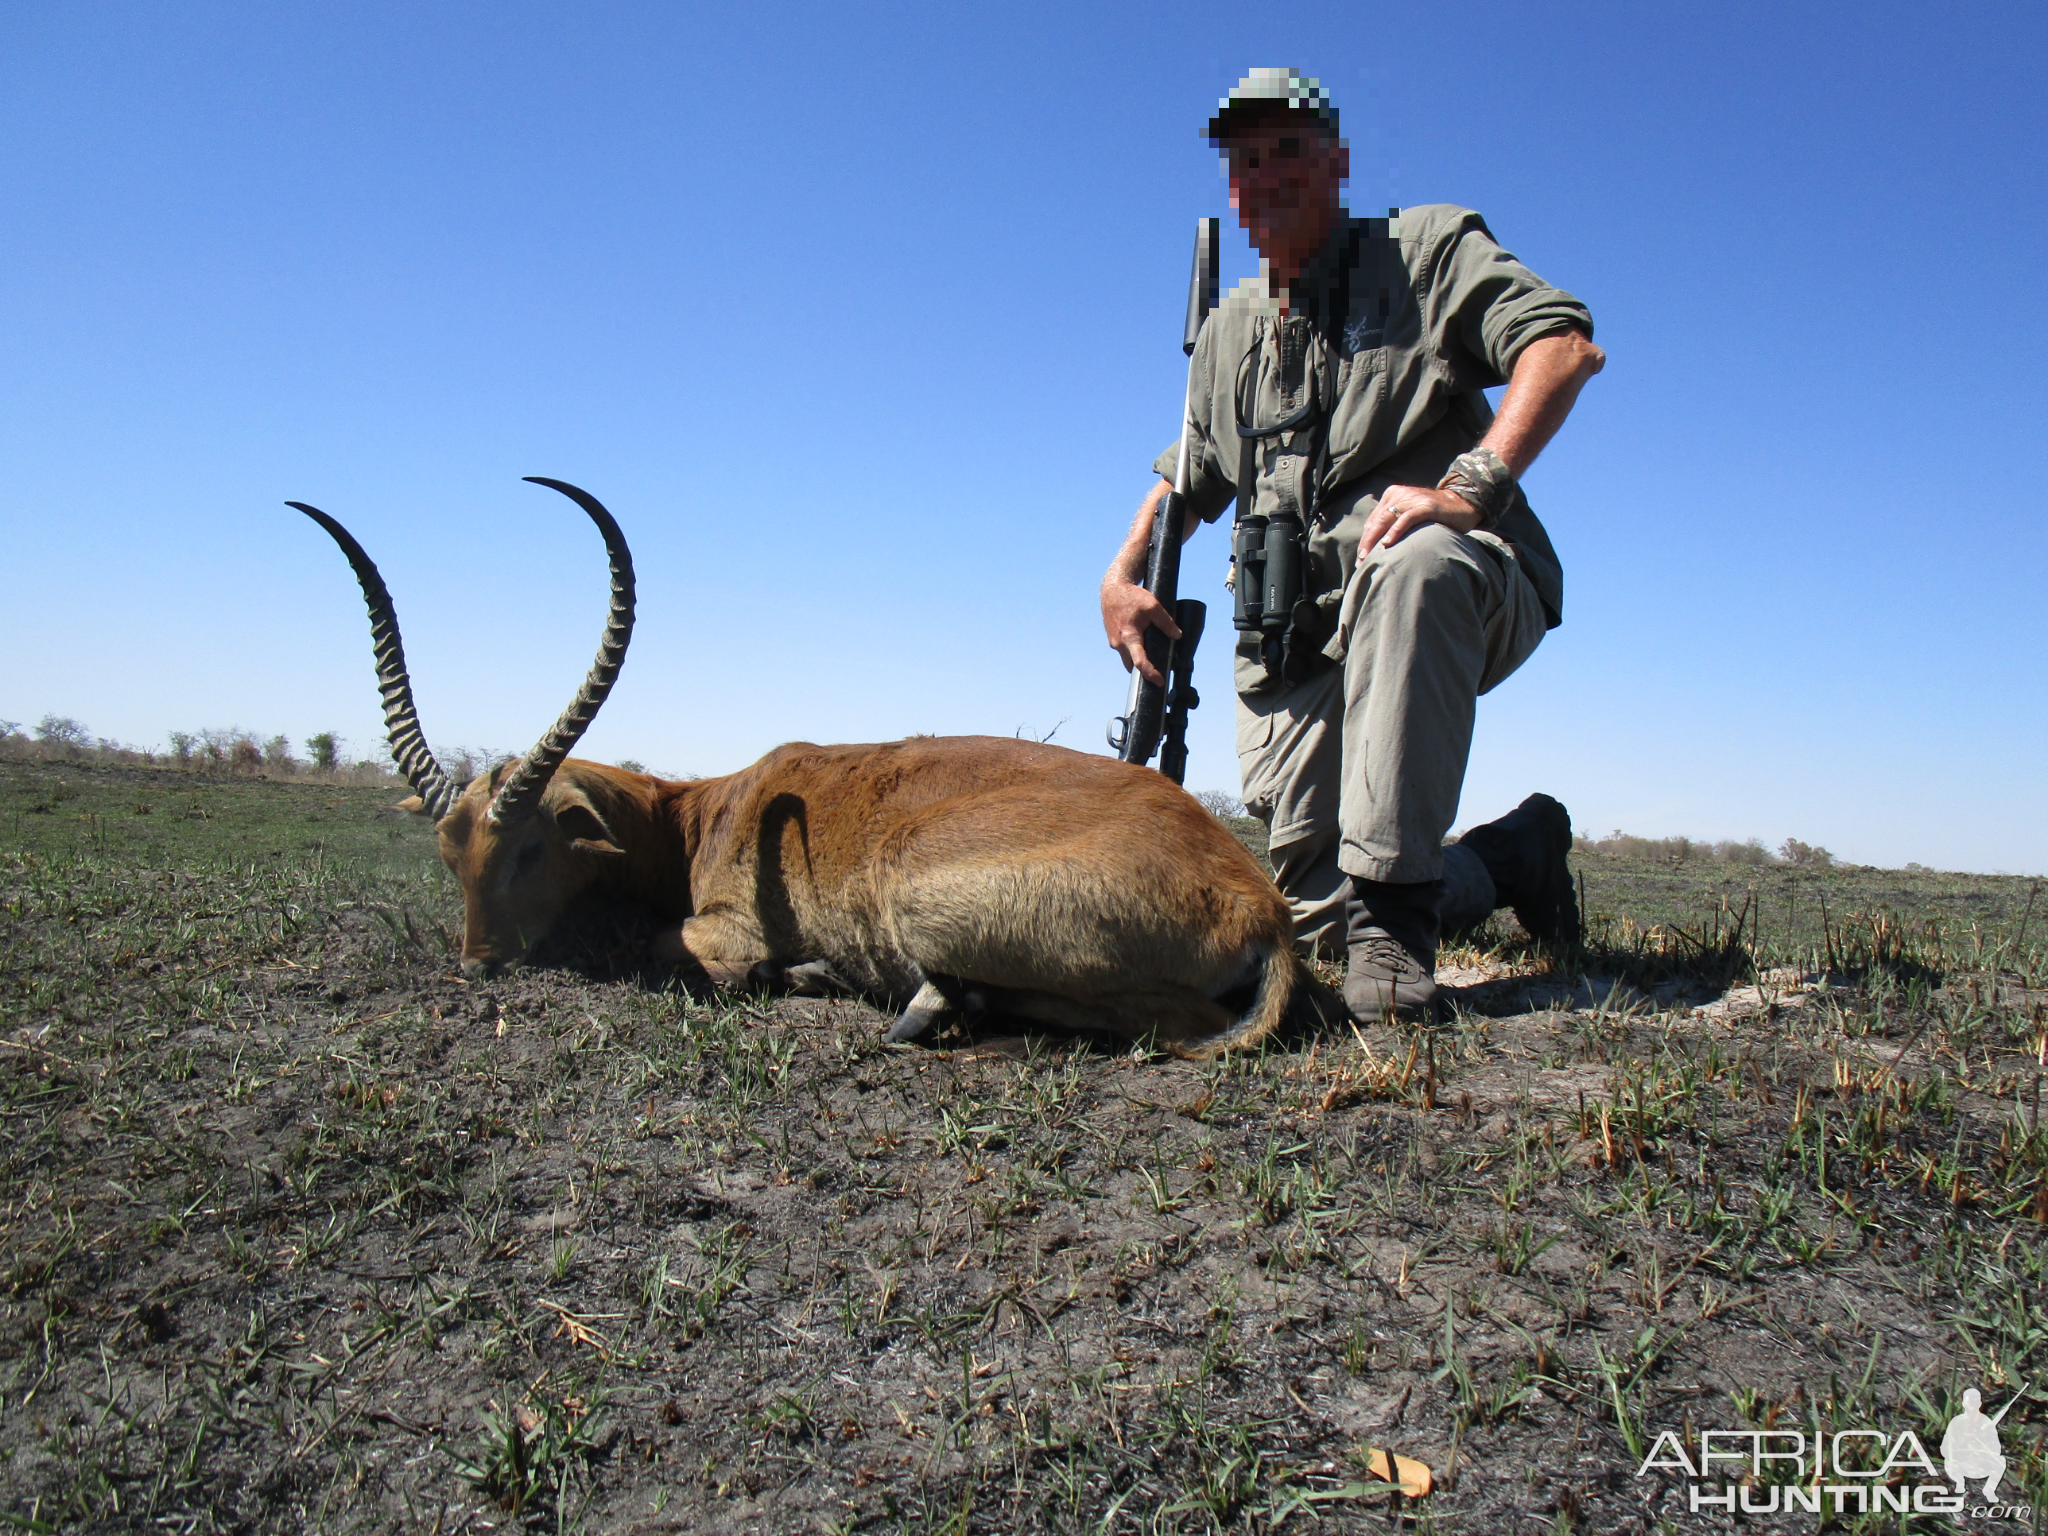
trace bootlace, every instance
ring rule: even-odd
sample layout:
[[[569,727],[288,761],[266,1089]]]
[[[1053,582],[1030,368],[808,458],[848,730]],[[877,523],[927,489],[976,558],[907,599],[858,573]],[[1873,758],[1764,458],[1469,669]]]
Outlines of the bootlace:
[[[1367,933],[1352,950],[1352,965],[1354,969],[1369,967],[1395,976],[1420,977],[1426,974],[1416,957],[1396,939],[1386,933]]]

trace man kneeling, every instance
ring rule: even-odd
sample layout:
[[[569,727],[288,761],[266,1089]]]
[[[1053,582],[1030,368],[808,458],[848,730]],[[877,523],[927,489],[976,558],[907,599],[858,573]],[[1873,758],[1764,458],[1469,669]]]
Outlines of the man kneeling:
[[[1350,216],[1339,198],[1349,167],[1333,104],[1317,82],[1288,69],[1250,73],[1207,120],[1205,135],[1224,155],[1231,199],[1262,266],[1205,318],[1190,368],[1188,533],[1237,503],[1235,547],[1245,552],[1289,529],[1301,587],[1281,596],[1253,577],[1272,625],[1241,630],[1236,660],[1238,745],[1246,805],[1267,824],[1276,881],[1294,909],[1298,942],[1315,951],[1349,950],[1345,1002],[1363,1020],[1432,1009],[1437,937],[1500,904],[1512,905],[1535,936],[1556,941],[1577,935],[1566,860],[1570,822],[1558,802],[1540,795],[1446,851],[1442,840],[1457,812],[1478,698],[1514,672],[1561,619],[1562,568],[1518,481],[1604,363],[1585,305],[1539,278],[1496,243],[1479,213],[1447,205],[1412,206],[1383,219]],[[1140,582],[1155,511],[1172,483],[1162,478],[1149,494],[1101,587],[1108,643],[1155,682],[1145,634],[1179,627]],[[1163,478],[1176,467],[1178,442],[1153,463]],[[1483,391],[1506,384],[1497,415]]]

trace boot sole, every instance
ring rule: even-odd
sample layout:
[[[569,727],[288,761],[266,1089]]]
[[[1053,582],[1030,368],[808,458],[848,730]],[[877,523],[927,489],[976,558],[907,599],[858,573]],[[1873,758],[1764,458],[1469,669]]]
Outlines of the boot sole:
[[[1568,810],[1552,797],[1543,796],[1539,811],[1552,844],[1547,862],[1553,861],[1557,874],[1542,891],[1538,901],[1512,906],[1517,920],[1531,937],[1544,943],[1577,943],[1582,935],[1582,922],[1568,860],[1572,842],[1571,824]],[[1539,797],[1531,795],[1517,811],[1527,807]]]

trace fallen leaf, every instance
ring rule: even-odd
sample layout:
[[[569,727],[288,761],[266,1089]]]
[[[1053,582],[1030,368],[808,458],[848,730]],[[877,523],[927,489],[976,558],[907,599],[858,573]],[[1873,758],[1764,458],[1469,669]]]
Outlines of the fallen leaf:
[[[1380,1449],[1372,1449],[1364,1459],[1364,1465],[1371,1474],[1389,1483],[1397,1483],[1406,1497],[1417,1498],[1428,1496],[1434,1484],[1430,1468],[1421,1462]]]

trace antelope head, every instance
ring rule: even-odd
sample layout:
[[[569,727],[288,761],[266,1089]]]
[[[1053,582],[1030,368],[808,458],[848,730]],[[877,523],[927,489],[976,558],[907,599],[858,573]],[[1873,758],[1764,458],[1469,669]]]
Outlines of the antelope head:
[[[396,764],[416,793],[400,807],[430,817],[435,824],[441,857],[462,886],[465,904],[463,968],[468,975],[488,975],[522,958],[530,944],[549,929],[571,899],[605,874],[624,852],[611,830],[615,812],[608,771],[580,762],[564,773],[564,762],[607,696],[621,668],[634,622],[634,578],[629,548],[613,517],[596,499],[573,485],[540,477],[526,477],[574,500],[596,524],[607,546],[611,575],[610,607],[598,655],[581,689],[553,726],[521,760],[495,768],[464,785],[455,782],[432,755],[418,721],[394,606],[375,565],[343,525],[306,503],[287,502],[326,528],[352,563],[368,607],[389,741]]]

